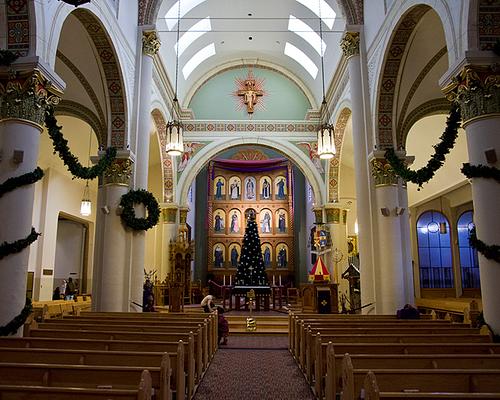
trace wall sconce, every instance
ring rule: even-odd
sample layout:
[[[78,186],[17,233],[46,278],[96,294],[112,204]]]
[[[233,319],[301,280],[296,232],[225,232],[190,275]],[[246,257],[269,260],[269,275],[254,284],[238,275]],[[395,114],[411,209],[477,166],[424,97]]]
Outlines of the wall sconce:
[[[439,230],[440,234],[446,234],[447,232],[447,226],[445,222],[441,222],[440,224],[439,222]]]
[[[495,149],[491,148],[484,151],[487,163],[493,164],[497,162],[497,157]]]
[[[118,205],[116,209],[116,215],[121,215],[123,212],[123,206],[119,205]]]
[[[403,214],[405,210],[406,209],[401,207],[397,207],[396,206],[395,211],[396,216],[399,216]]]
[[[383,216],[384,216],[388,217],[390,214],[390,210],[388,208],[384,207],[385,208],[381,208],[380,210]]]
[[[109,214],[110,212],[109,208],[106,204],[105,206],[101,207],[101,211],[105,214]]]
[[[13,161],[15,164],[19,164],[23,162],[24,156],[24,151],[20,150],[14,150],[13,155]]]

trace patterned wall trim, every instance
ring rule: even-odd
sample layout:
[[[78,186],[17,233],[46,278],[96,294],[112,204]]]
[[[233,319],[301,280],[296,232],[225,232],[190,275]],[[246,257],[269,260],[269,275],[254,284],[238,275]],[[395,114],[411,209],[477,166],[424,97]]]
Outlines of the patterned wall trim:
[[[166,139],[165,135],[166,131],[166,122],[163,117],[163,116],[159,110],[155,109],[152,113],[153,120],[157,131],[160,143],[160,157],[162,165],[163,171],[163,201],[168,203],[173,201],[173,191],[174,187],[173,176],[173,172],[172,157],[166,154],[165,148],[166,146]]]
[[[107,137],[105,127],[102,125],[97,116],[93,111],[86,107],[76,102],[69,100],[62,100],[58,105],[55,110],[55,115],[65,115],[74,117],[82,120],[89,124],[93,130],[96,134],[98,141],[98,145],[101,147],[105,147]]]
[[[444,98],[438,98],[426,102],[422,104],[413,110],[408,114],[406,118],[403,122],[400,132],[400,142],[401,144],[397,147],[404,149],[405,147],[408,134],[412,126],[419,120],[425,117],[430,115],[443,114],[448,114],[450,109],[450,102]]]
[[[329,202],[335,202],[339,200],[338,186],[339,180],[339,171],[341,159],[342,151],[342,146],[345,132],[345,128],[349,119],[351,115],[351,110],[346,108],[341,111],[341,112],[337,121],[335,125],[335,144],[337,152],[334,158],[330,161],[329,166],[329,189],[328,196]]]
[[[29,54],[30,38],[30,21],[28,0],[6,0],[7,34],[7,48],[20,56],[26,56]]]
[[[107,142],[106,119],[102,108],[98,98],[92,86],[86,78],[84,74],[59,50],[57,52],[57,58],[66,65],[67,68],[70,69],[84,88],[92,103],[96,109],[98,114],[100,125],[104,128],[102,131],[105,135],[99,136],[100,145],[105,146]],[[100,130],[95,131],[101,133],[101,128]],[[66,102],[74,103],[70,101]]]
[[[479,38],[479,48],[482,50],[492,50],[500,35],[500,1],[496,0],[479,0],[479,8],[477,26]],[[475,29],[474,25],[476,21],[471,21],[468,23],[472,25],[471,29]]]
[[[221,132],[231,133],[244,132],[282,132],[287,134],[294,133],[316,133],[317,128],[317,124],[313,123],[309,121],[300,122],[294,121],[272,122],[256,121],[251,122],[241,121],[184,121],[185,132],[204,132],[208,133]]]
[[[418,5],[410,10],[401,20],[393,34],[390,45],[385,57],[380,87],[378,103],[378,117],[377,121],[378,127],[378,149],[385,149],[393,147],[393,130],[395,127],[393,122],[394,108],[394,102],[398,80],[400,76],[400,68],[403,56],[409,40],[416,26],[421,19],[431,8],[425,5]]]
[[[451,83],[444,88],[443,91],[449,101],[458,101],[460,104],[463,123],[464,125],[471,120],[489,115],[496,115],[500,114],[500,73],[496,65],[492,66],[482,66],[466,65],[458,75],[452,79]]]
[[[108,96],[109,96],[110,110],[111,141],[110,145],[122,149],[126,147],[127,127],[126,110],[126,106],[123,81],[115,52],[111,44],[111,41],[100,23],[93,15],[86,11],[81,9],[77,9],[73,13],[79,20],[87,31],[93,42],[100,59],[105,76]]]
[[[400,114],[397,126],[397,148],[403,148],[406,138],[403,134],[401,129],[408,110],[408,107],[412,99],[418,88],[423,81],[425,77],[431,70],[441,58],[447,54],[447,49],[445,45],[444,47],[437,52],[425,66],[416,78],[407,94],[404,102],[399,113]]]

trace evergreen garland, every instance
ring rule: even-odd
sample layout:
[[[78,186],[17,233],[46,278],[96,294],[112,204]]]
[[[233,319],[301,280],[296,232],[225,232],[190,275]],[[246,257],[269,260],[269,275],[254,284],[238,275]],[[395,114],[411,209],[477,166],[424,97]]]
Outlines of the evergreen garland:
[[[462,169],[461,167],[461,171],[468,179],[481,177],[479,178],[493,179],[500,183],[500,170],[494,167],[487,166],[483,165],[471,165],[468,163],[464,163]]]
[[[0,198],[5,194],[19,187],[26,185],[32,184],[36,182],[41,179],[44,175],[43,170],[38,166],[34,171],[21,175],[17,177],[13,177],[8,179],[4,182],[0,184]]]
[[[441,141],[436,145],[434,145],[435,152],[431,157],[426,166],[414,171],[406,167],[401,159],[396,155],[395,151],[391,148],[386,151],[385,157],[392,167],[397,175],[398,175],[404,180],[417,184],[419,188],[425,183],[432,179],[435,173],[444,163],[446,154],[448,154],[454,145],[458,134],[459,122],[461,118],[460,109],[458,103],[453,103],[450,112],[446,125],[446,129],[440,138]]]
[[[473,228],[470,233],[469,240],[470,245],[483,255],[487,259],[495,261],[500,264],[500,246],[496,245],[488,245],[479,239],[477,237],[475,228]]]
[[[37,232],[33,226],[31,232],[26,238],[17,240],[13,242],[3,242],[0,246],[0,259],[2,259],[8,255],[21,252],[22,250],[32,244],[41,234]]]
[[[2,50],[4,49],[0,50],[0,66],[10,66],[13,62],[19,58],[19,55],[18,55],[13,52],[9,50]]]
[[[17,333],[18,329],[23,326],[26,320],[32,311],[32,303],[30,298],[26,298],[26,303],[24,307],[21,312],[8,323],[4,326],[0,326],[0,336],[6,336],[11,335]]]
[[[147,230],[155,226],[159,222],[160,210],[159,205],[153,194],[143,189],[136,190],[132,190],[121,197],[120,205],[123,209],[121,215],[122,221],[129,227],[135,230]],[[143,203],[147,210],[147,218],[137,218],[135,215],[134,205],[139,203]]]
[[[48,130],[48,133],[53,142],[54,149],[54,153],[58,152],[60,157],[74,177],[86,180],[90,180],[94,179],[103,173],[112,163],[116,156],[116,148],[111,147],[106,149],[106,154],[101,158],[97,164],[92,167],[84,167],[79,163],[78,158],[71,153],[68,147],[68,141],[63,136],[61,132],[61,127],[57,126],[57,121],[54,115],[54,111],[52,108],[48,108],[45,119],[45,124]]]

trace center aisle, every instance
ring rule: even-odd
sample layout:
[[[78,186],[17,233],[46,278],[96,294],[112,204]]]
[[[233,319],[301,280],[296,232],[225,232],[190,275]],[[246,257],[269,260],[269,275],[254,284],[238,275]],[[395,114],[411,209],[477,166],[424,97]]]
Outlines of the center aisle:
[[[315,398],[293,358],[287,348],[288,338],[284,336],[239,335],[230,337],[228,346],[220,346],[211,363],[200,385],[194,398],[196,400],[297,400],[311,400]]]

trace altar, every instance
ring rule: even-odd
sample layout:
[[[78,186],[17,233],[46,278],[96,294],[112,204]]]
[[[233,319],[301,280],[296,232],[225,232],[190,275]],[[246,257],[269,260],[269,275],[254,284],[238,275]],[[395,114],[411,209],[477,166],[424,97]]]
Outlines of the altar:
[[[235,296],[235,310],[241,310],[241,299],[244,298],[244,310],[249,310],[248,303],[248,294],[252,289],[255,294],[255,311],[270,311],[270,299],[272,291],[270,286],[234,286],[231,291],[230,296]]]

